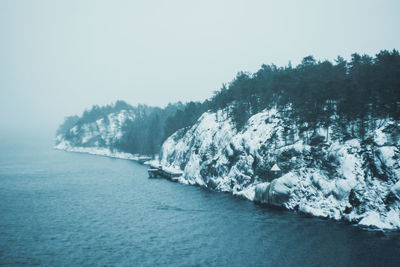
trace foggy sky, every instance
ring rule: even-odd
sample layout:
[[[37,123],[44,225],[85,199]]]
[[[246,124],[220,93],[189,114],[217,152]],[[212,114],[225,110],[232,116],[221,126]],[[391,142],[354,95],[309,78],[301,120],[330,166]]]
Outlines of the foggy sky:
[[[27,130],[34,129],[45,129],[53,133],[66,115],[78,114],[94,104],[108,104],[120,99],[134,105],[139,103],[162,106],[178,101],[203,100],[212,96],[213,92],[232,80],[238,71],[256,72],[262,64],[274,63],[280,66],[288,65],[289,59],[295,67],[305,55],[313,55],[318,59],[334,60],[339,54],[348,59],[353,52],[374,55],[383,49],[400,49],[400,1],[352,1],[348,0],[338,1],[221,1],[214,0],[192,1],[186,0],[148,1],[71,1],[41,0],[35,1],[1,0],[0,5],[0,127],[1,131],[13,129]]]

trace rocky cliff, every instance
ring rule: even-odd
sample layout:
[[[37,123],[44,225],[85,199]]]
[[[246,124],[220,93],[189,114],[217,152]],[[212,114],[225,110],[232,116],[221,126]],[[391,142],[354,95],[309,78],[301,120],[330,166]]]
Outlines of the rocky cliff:
[[[193,126],[177,131],[163,143],[160,153],[160,162],[165,168],[176,169],[185,173],[178,180],[183,183],[199,185],[213,190],[227,192],[257,202],[281,207],[313,215],[384,229],[400,229],[400,124],[390,120],[375,120],[373,130],[367,131],[364,138],[350,138],[340,129],[334,125],[313,129],[291,125],[283,112],[276,109],[269,109],[250,117],[241,130],[237,130],[229,115],[229,109],[216,112],[205,112]],[[138,159],[138,155],[120,152],[115,148],[124,136],[124,123],[128,120],[134,120],[136,115],[133,111],[123,109],[92,122],[76,124],[65,133],[57,136],[55,148],[60,149],[130,159]],[[274,172],[270,169],[276,162],[282,171]],[[348,125],[348,132],[354,125]]]
[[[200,185],[218,191],[230,192],[247,199],[309,214],[384,229],[400,229],[400,125],[390,120],[377,120],[375,129],[368,131],[363,139],[343,137],[334,126],[302,131],[292,126],[288,135],[288,124],[283,115],[275,109],[269,109],[252,116],[241,131],[237,131],[226,110],[204,113],[192,128],[179,130],[165,141],[160,151],[160,161],[163,166],[179,169],[185,174],[179,180],[184,183]],[[276,162],[282,171],[275,173],[270,170]]]
[[[83,123],[77,123],[65,133],[57,135],[55,148],[62,150],[108,156],[119,158],[135,159],[138,158],[128,153],[121,152],[115,149],[116,144],[121,141],[123,134],[123,125],[128,120],[133,120],[136,116],[133,111],[124,109],[117,112],[111,113],[93,122]]]

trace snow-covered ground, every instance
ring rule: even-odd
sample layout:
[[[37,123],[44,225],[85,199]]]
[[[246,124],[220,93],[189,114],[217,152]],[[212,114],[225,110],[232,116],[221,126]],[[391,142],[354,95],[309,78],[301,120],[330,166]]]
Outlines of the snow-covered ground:
[[[143,156],[122,152],[115,149],[110,149],[113,145],[121,139],[123,135],[123,125],[128,120],[132,120],[135,118],[135,114],[129,110],[121,110],[121,111],[109,114],[105,117],[97,120],[91,123],[87,123],[80,125],[76,125],[69,130],[69,140],[66,140],[65,136],[59,134],[56,138],[56,145],[53,147],[56,149],[74,152],[86,153],[91,154],[123,159],[126,159],[138,161],[143,159]]]
[[[103,118],[102,118],[90,123],[78,124],[70,129],[68,135],[69,135],[68,142],[71,146],[80,147],[111,147],[122,138],[123,134],[123,127],[124,123],[128,120],[132,120],[135,118],[135,114],[131,111],[127,110],[121,110],[121,111],[109,114]],[[60,142],[65,141],[64,136],[60,135],[56,137],[56,142],[57,146]]]
[[[58,143],[58,144],[54,146],[55,149],[67,151],[71,152],[88,153],[88,154],[104,156],[109,157],[123,159],[127,159],[132,160],[139,161],[141,157],[140,155],[135,155],[128,153],[117,151],[112,151],[108,148],[102,147],[79,147],[71,145],[68,141],[63,140]]]
[[[226,112],[204,113],[195,125],[185,132],[179,131],[164,141],[160,154],[162,165],[182,170],[184,174],[180,181],[189,184],[196,184],[220,191],[225,191],[255,201],[283,207],[313,215],[339,220],[344,220],[365,226],[383,229],[400,229],[400,189],[399,142],[394,140],[389,128],[393,128],[394,122],[386,122],[374,132],[369,133],[372,140],[367,144],[362,145],[361,140],[355,139],[344,141],[332,138],[326,139],[326,130],[318,129],[315,140],[321,140],[312,145],[307,145],[306,138],[312,137],[312,133],[293,132],[291,139],[283,136],[285,121],[275,108],[258,113],[250,118],[242,131],[238,133]],[[267,172],[276,161],[283,170],[275,180],[272,172]]]
[[[382,229],[400,229],[400,152],[399,125],[392,121],[377,121],[378,128],[367,133],[366,142],[356,138],[344,141],[333,127],[301,132],[288,122],[275,108],[253,115],[241,131],[237,131],[226,110],[204,113],[190,129],[179,130],[165,141],[161,148],[159,160],[152,160],[146,163],[176,173],[184,173],[177,181],[187,184],[195,184],[219,191],[228,192],[247,199],[309,214],[339,220],[344,220],[364,226]],[[68,142],[61,136],[57,137],[55,148],[69,151],[80,152],[125,159],[139,160],[139,156],[111,150],[112,145],[121,138],[123,121],[134,116],[125,111],[108,115],[106,120],[102,119],[92,123],[74,127],[70,131],[73,138]],[[269,171],[275,162],[283,170],[277,174]]]

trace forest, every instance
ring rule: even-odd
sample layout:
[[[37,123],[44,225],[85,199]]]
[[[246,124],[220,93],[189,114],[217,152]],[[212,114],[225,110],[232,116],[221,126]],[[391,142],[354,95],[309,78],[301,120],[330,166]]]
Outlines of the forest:
[[[94,106],[83,113],[81,117],[74,116],[66,118],[65,123],[59,127],[58,134],[65,134],[65,139],[69,138],[68,130],[74,125],[81,125],[92,122],[105,117],[110,113],[128,109],[135,113],[135,119],[127,121],[123,126],[123,138],[112,147],[129,153],[152,154],[157,154],[163,141],[179,129],[186,129],[194,124],[201,114],[209,110],[214,111],[221,109],[227,109],[238,131],[242,128],[249,117],[267,108],[275,107],[286,116],[287,120],[286,130],[288,135],[296,129],[304,131],[333,126],[346,137],[357,137],[363,139],[367,131],[376,127],[376,119],[383,119],[390,118],[398,121],[400,117],[400,55],[397,50],[389,51],[383,50],[374,57],[367,55],[352,54],[349,62],[339,56],[333,63],[327,60],[318,61],[312,56],[304,57],[298,66],[292,67],[290,63],[284,67],[278,67],[274,65],[262,65],[260,70],[253,74],[240,71],[230,84],[223,84],[221,89],[215,92],[211,98],[201,102],[178,103],[170,104],[164,108],[152,107],[141,105],[134,107],[122,101],[118,101],[114,104],[102,107]],[[350,131],[347,130],[349,125],[353,126]]]
[[[341,125],[345,125],[350,122],[356,122],[360,123],[359,132],[350,133],[358,137],[362,137],[367,127],[374,127],[374,118],[391,118],[398,120],[400,116],[400,56],[398,50],[388,51],[384,50],[373,57],[366,55],[352,54],[349,62],[338,56],[334,63],[327,61],[316,61],[313,56],[306,56],[295,69],[291,65],[279,68],[274,65],[263,65],[259,71],[252,75],[241,71],[234,80],[215,94],[211,102],[211,108],[217,110],[228,106],[232,106],[231,114],[239,130],[250,116],[264,109],[274,106],[283,111],[287,111],[287,117],[293,125],[315,128],[321,126],[328,126],[335,121]]]

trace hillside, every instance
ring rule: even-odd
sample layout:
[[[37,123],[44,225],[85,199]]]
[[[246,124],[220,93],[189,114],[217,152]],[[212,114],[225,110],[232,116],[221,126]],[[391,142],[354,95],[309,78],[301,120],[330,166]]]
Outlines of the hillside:
[[[366,226],[389,229],[400,229],[400,163],[400,146],[399,137],[400,125],[391,121],[379,121],[380,127],[366,134],[368,138],[365,142],[357,138],[345,140],[338,136],[328,140],[326,130],[321,128],[314,132],[295,132],[292,141],[285,140],[284,134],[285,117],[275,109],[269,109],[261,112],[251,117],[245,124],[241,131],[237,131],[226,110],[215,112],[205,113],[194,126],[185,133],[178,132],[166,140],[161,149],[161,163],[165,166],[181,169],[184,173],[179,181],[189,184],[195,184],[219,191],[230,192],[235,195],[244,197],[250,200],[337,220],[344,220]],[[277,162],[282,171],[276,176],[269,169]],[[332,135],[334,130],[329,129]]]
[[[134,154],[155,156],[163,167],[178,170],[184,174],[178,180],[187,184],[195,184],[219,191],[229,192],[250,200],[318,216],[384,229],[400,229],[400,55],[398,51],[380,51],[375,57],[353,54],[349,63],[339,56],[334,63],[327,61],[317,61],[311,56],[305,57],[299,66],[277,67],[273,65],[264,65],[254,74],[240,72],[232,82],[224,86],[208,100],[201,103],[197,102],[171,104],[164,108],[150,107],[141,105],[134,107],[120,101],[112,105],[101,107],[96,106],[79,116],[68,117],[57,132],[56,148],[61,149],[124,158],[135,158]],[[275,173],[270,169],[276,162],[282,171]]]
[[[164,108],[152,107],[144,105],[132,106],[123,101],[117,101],[116,103],[101,107],[95,105],[90,110],[85,110],[81,116],[76,116],[67,117],[56,133],[56,148],[92,153],[110,154],[118,151],[124,153],[153,155],[158,153],[162,143],[168,135],[184,125],[170,125],[170,118],[181,114],[186,110],[197,109],[196,103],[191,102],[185,105],[181,103],[171,104]],[[189,121],[181,120],[183,124]]]

